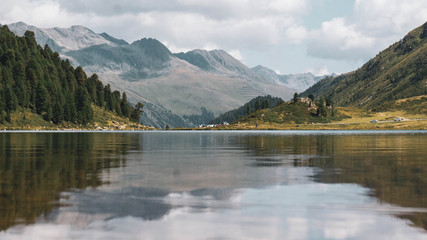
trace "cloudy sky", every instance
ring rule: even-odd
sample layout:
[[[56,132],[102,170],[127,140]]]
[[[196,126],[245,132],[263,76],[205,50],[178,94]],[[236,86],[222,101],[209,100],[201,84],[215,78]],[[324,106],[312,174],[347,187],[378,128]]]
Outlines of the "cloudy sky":
[[[115,37],[131,42],[144,37],[150,37],[158,39],[174,52],[186,51],[198,48],[210,50],[215,49],[224,49],[250,67],[261,64],[282,73],[312,72],[316,74],[339,73],[355,70],[381,50],[400,39],[409,31],[427,21],[427,0],[245,0],[71,0],[1,0],[0,23],[5,24],[21,21],[39,27],[69,27],[73,25],[83,25],[99,33],[106,32]]]

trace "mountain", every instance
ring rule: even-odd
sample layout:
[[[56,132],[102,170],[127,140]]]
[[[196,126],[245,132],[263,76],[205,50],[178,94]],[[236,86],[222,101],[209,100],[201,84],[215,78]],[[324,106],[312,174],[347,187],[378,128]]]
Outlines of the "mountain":
[[[328,77],[314,85],[300,95],[307,96],[312,93],[315,96],[325,96],[331,98],[337,106],[350,106],[359,107],[367,109],[380,109],[382,105],[387,104],[395,100],[419,96],[427,94],[427,22],[421,26],[411,31],[402,39],[381,52],[377,56],[370,60],[360,68],[355,71],[351,72],[335,77]]]
[[[197,49],[196,50],[190,51],[186,53],[181,53],[175,54],[175,56],[192,64],[198,67],[203,70],[213,73],[217,73],[234,77],[244,77],[257,80],[262,82],[262,79],[258,79],[258,76],[253,73],[250,69],[239,61],[223,50],[215,50],[209,51]]]
[[[35,37],[38,44],[42,46],[48,44],[51,49],[60,53],[64,53],[71,50],[76,50],[86,48],[92,46],[105,44],[111,46],[119,46],[129,44],[125,41],[114,38],[105,33],[101,34],[97,34],[85,27],[81,26],[73,26],[69,28],[38,28],[34,26],[28,25],[22,22],[8,24],[9,29],[17,35],[22,37],[26,31],[29,30],[35,33]]]
[[[165,46],[155,39],[144,39],[136,41],[129,45],[113,46],[105,44],[92,46],[78,50],[68,51],[66,54],[83,66],[92,71],[103,71],[107,70],[111,71],[122,71],[123,76],[129,81],[137,81],[141,79],[151,78],[161,76],[164,69],[167,68],[172,54]]]
[[[59,51],[62,58],[69,58],[74,66],[80,65],[89,73],[96,73],[114,89],[127,92],[130,102],[142,102],[145,106],[142,119],[144,124],[160,127],[167,125],[171,127],[184,126],[193,126],[197,124],[193,120],[210,122],[212,116],[217,116],[229,110],[235,109],[255,97],[265,95],[270,95],[286,99],[290,99],[295,90],[289,88],[284,85],[270,82],[260,77],[249,68],[223,50],[206,51],[202,50],[194,50],[187,53],[172,54],[164,45],[155,39],[145,38],[129,44],[105,34],[97,34],[86,28],[77,25],[67,29],[56,28],[48,29],[41,29],[21,23],[8,25],[12,31],[22,34],[23,29],[29,29],[35,31],[37,43],[53,45],[52,49]]]
[[[259,65],[250,69],[260,77],[272,83],[280,84],[290,88],[294,89],[298,92],[302,92],[316,83],[327,76],[315,76],[311,73],[292,74],[282,75],[278,74],[274,71],[264,66]]]
[[[33,123],[28,117],[36,114],[42,117],[47,123],[60,124],[67,122],[67,124],[84,124],[92,123],[94,119],[94,107],[105,116],[107,111],[113,112],[120,117],[138,122],[140,114],[140,105],[133,110],[127,99],[126,94],[118,91],[112,91],[109,85],[104,86],[96,74],[88,77],[81,67],[73,68],[68,60],[62,60],[57,52],[53,52],[48,46],[42,47],[36,43],[35,34],[30,31],[26,31],[23,37],[19,37],[10,31],[7,26],[1,26],[0,31],[0,122],[3,125],[19,121],[23,124],[32,127]],[[17,111],[21,111],[25,113],[19,119],[10,116]]]
[[[128,73],[134,72],[134,68],[114,69],[100,65],[86,66],[89,71],[100,72],[103,79],[114,86],[121,91],[125,91],[129,93],[129,99],[141,100],[155,105],[160,106],[176,115],[181,116],[186,122],[190,119],[197,119],[193,115],[199,115],[203,119],[205,123],[213,119],[206,118],[212,114],[215,116],[242,105],[249,100],[257,96],[268,94],[288,99],[294,91],[283,86],[271,85],[263,83],[262,80],[257,78],[253,79],[229,73],[207,72],[202,70],[196,66],[178,58],[171,56],[169,61],[166,62],[163,69],[157,71],[158,75],[154,77],[144,78],[140,75],[138,79]],[[186,125],[192,126],[200,122],[190,122]],[[166,123],[172,126],[183,126],[170,123]],[[192,118],[184,119],[184,116],[193,116]],[[204,114],[205,112],[201,109],[206,109],[209,114]],[[126,67],[130,66],[126,63]]]

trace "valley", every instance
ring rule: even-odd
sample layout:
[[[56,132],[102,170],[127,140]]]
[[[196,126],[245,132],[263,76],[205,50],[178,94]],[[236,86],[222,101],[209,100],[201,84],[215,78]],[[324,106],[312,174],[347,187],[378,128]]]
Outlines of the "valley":
[[[141,123],[159,129],[167,128],[190,128],[219,119],[226,113],[229,117],[223,118],[235,123],[223,128],[230,129],[319,129],[425,129],[425,120],[410,121],[406,119],[425,119],[427,114],[426,97],[427,90],[426,69],[426,49],[427,23],[413,30],[401,40],[386,49],[355,71],[339,75],[323,76],[315,76],[311,73],[282,75],[261,65],[250,68],[223,50],[215,50],[207,51],[198,49],[186,52],[173,53],[164,45],[156,39],[144,38],[130,44],[123,40],[114,38],[106,33],[98,34],[83,26],[73,26],[67,29],[63,28],[42,29],[21,22],[8,25],[12,32],[22,36],[26,30],[34,31],[35,40],[40,44],[47,44],[63,58],[67,58],[75,66],[81,66],[89,74],[97,74],[102,81],[113,89],[128,93],[127,97],[131,103],[142,102],[144,106]],[[332,113],[342,113],[342,118],[312,118],[313,112],[299,115],[306,110],[285,109],[279,110],[257,109],[254,105],[253,99],[260,96],[272,96],[287,101],[297,92],[301,92],[300,97],[307,98],[310,94],[315,99],[333,100],[334,104]],[[266,111],[278,111],[274,115],[281,116],[297,114],[299,117],[286,120],[265,120],[257,116],[264,115]],[[252,100],[252,119],[248,119],[245,107]],[[404,121],[392,122],[393,118],[400,118]],[[377,120],[376,124],[371,124],[370,120]],[[363,111],[363,116],[355,114]]]
[[[209,51],[196,49],[185,53],[178,53],[174,54],[156,39],[144,38],[130,44],[123,40],[115,38],[106,33],[98,34],[89,29],[82,26],[73,26],[69,28],[54,28],[44,29],[20,22],[8,25],[11,31],[22,36],[27,29],[33,31],[37,42],[41,45],[49,44],[53,51],[58,51],[61,57],[70,59],[71,64],[77,66],[81,65],[85,71],[91,74],[96,73],[106,83],[110,84],[113,89],[127,92],[130,101],[134,103],[141,102],[145,105],[141,123],[163,129],[167,125],[174,127],[189,127],[199,124],[190,121],[185,116],[196,115],[208,122],[213,119],[206,118],[212,114],[216,117],[223,113],[238,107],[255,97],[269,95],[289,100],[294,92],[303,90],[321,79],[310,74],[292,75],[275,75],[274,71],[264,67],[249,68],[226,52],[222,50],[215,50]],[[210,114],[203,115],[202,108],[206,109]]]

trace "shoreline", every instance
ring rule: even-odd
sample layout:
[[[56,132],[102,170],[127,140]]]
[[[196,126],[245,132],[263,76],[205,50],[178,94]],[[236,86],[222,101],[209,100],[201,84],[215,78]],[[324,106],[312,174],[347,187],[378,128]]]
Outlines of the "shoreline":
[[[427,129],[259,129],[197,129],[193,129],[190,128],[186,129],[177,129],[165,130],[161,129],[147,130],[86,130],[82,129],[74,130],[57,129],[47,130],[8,130],[4,129],[0,130],[0,134],[3,133],[126,133],[149,132],[287,132],[285,131],[292,132],[423,132],[427,133]]]
[[[380,121],[373,123],[370,122],[371,118],[367,119],[355,119],[351,122],[347,121],[342,121],[327,123],[306,123],[302,124],[290,123],[273,123],[260,121],[252,122],[237,123],[228,125],[224,125],[213,127],[203,127],[205,128],[196,127],[192,128],[182,127],[169,129],[175,131],[217,131],[232,130],[251,131],[282,130],[299,130],[303,131],[308,130],[310,131],[315,130],[396,130],[427,130],[427,119],[407,119],[399,121]],[[36,126],[32,127],[28,126],[0,126],[0,132],[10,131],[11,132],[66,132],[128,132],[151,131],[168,131],[164,129],[158,129],[151,127],[140,125],[123,125],[123,128],[109,126],[105,124],[93,124],[95,125],[90,125],[86,128],[83,126],[70,126],[70,128],[62,126]]]

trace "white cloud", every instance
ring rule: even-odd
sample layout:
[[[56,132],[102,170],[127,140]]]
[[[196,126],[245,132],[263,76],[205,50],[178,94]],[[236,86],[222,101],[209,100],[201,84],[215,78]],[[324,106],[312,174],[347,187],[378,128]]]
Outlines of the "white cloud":
[[[409,31],[425,22],[427,14],[427,5],[425,0],[411,0],[407,1],[389,0],[356,0],[354,6],[354,12],[352,15],[333,19],[323,22],[320,28],[309,32],[308,50],[308,54],[315,57],[341,60],[354,61],[366,60],[372,57],[376,54],[401,38]]]
[[[266,17],[243,20],[233,19],[218,21],[196,13],[173,13],[153,12],[151,13],[142,13],[135,17],[135,21],[144,32],[145,35],[156,38],[162,41],[166,41],[172,45],[179,46],[179,48],[203,48],[207,45],[215,45],[220,48],[227,49],[238,49],[242,48],[257,49],[261,49],[276,44],[280,41],[281,29],[274,24],[275,19],[271,17]]]
[[[285,48],[295,47],[299,49],[291,54],[310,55],[299,57],[283,54],[276,61],[283,65],[270,66],[276,69],[303,69],[310,65],[325,63],[327,59],[351,62],[353,66],[370,58],[389,45],[403,37],[407,32],[425,22],[427,14],[427,4],[425,0],[355,0],[353,12],[344,16],[338,11],[327,12],[328,18],[316,30],[305,25],[305,18],[316,13],[318,5],[328,10],[327,4],[333,4],[333,0],[216,0],[164,0],[160,1],[142,0],[138,1],[128,0],[73,0],[2,0],[0,11],[0,23],[5,24],[20,21],[39,27],[68,27],[72,25],[83,25],[97,32],[106,32],[115,37],[124,39],[130,42],[146,37],[155,38],[165,43],[174,52],[199,48],[234,50],[245,56],[247,61],[255,65],[261,64],[269,65],[265,62],[255,62],[262,58],[272,62],[273,55],[261,57],[268,52],[284,52]],[[312,62],[308,63],[308,57]]]
[[[328,75],[329,73],[328,69],[326,65],[322,65],[322,67],[316,71],[312,73],[316,76],[321,76]]]
[[[299,43],[300,43],[308,37],[308,33],[306,29],[304,27],[296,25],[293,25],[288,28],[287,28],[285,32],[288,40],[292,43],[298,44]]]
[[[323,76],[328,75],[330,74],[328,69],[326,65],[324,64],[321,65],[314,68],[308,68],[303,72],[308,72],[313,74],[315,76]]]
[[[286,0],[272,0],[274,1],[269,1],[268,5],[271,10],[283,13],[299,13],[307,11],[308,5],[307,1],[301,0],[302,1]]]
[[[374,38],[365,35],[357,30],[356,25],[346,23],[344,18],[336,18],[329,21],[322,23],[321,28],[310,33],[310,38],[308,48],[308,53],[313,56],[322,58],[343,59],[354,58],[352,59],[365,58],[370,55],[372,48],[375,42]]]
[[[304,38],[304,29],[296,24],[296,19],[302,12],[307,11],[307,0],[294,1],[290,0],[237,0],[233,1],[223,0],[214,1],[206,0],[168,0],[155,2],[146,0],[138,1],[124,0],[120,1],[102,0],[85,1],[81,0],[72,1],[64,0],[42,0],[38,1],[26,0],[5,0],[0,11],[0,22],[9,23],[20,21],[39,27],[68,27],[72,25],[83,25],[97,31],[103,32],[108,30],[111,35],[131,41],[144,37],[155,37],[162,41],[167,41],[181,48],[200,47],[206,43],[218,45],[222,48],[229,49],[247,48],[252,49],[264,49],[269,46],[278,45],[288,34],[294,43]],[[291,30],[284,34],[289,26]]]
[[[241,52],[238,50],[231,50],[227,52],[236,59],[240,61],[240,62],[244,62],[244,59]]]
[[[404,1],[394,0],[356,0],[354,8],[354,21],[362,31],[378,37],[395,34],[400,35],[413,28],[420,25],[426,21],[427,11],[427,5],[425,0],[408,0]]]
[[[166,41],[162,41],[162,45],[163,44],[173,53],[187,52],[192,50],[194,49],[186,48],[182,48],[170,43]]]
[[[39,27],[52,27],[52,25],[61,27],[73,25],[77,22],[82,23],[86,22],[90,17],[85,15],[77,14],[72,14],[68,13],[65,9],[62,9],[58,3],[54,1],[42,1],[38,2],[29,0],[18,0],[14,1],[8,1],[2,2],[2,7],[0,10],[0,21],[6,23],[11,23],[21,21],[35,25]]]

